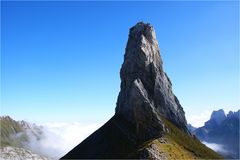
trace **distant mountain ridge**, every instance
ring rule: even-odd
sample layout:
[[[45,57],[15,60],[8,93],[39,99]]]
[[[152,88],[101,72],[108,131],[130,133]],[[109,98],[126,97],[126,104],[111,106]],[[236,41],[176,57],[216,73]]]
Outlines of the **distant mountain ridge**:
[[[221,110],[213,111],[210,118],[211,119],[206,122],[205,123],[203,127],[200,127],[194,130],[193,133],[195,135],[202,141],[209,142],[207,143],[212,143],[221,144],[227,152],[219,152],[227,158],[239,158],[239,124],[240,110],[239,110],[235,112],[231,111],[226,115],[224,111],[220,109]]]
[[[13,120],[10,116],[1,116],[0,119],[0,131],[1,135],[0,144],[0,149],[1,153],[0,158],[5,159],[3,160],[24,159],[47,160],[51,159],[43,155],[41,155],[31,150],[31,149],[28,145],[29,140],[32,136],[37,139],[40,139],[40,137],[42,133],[41,126],[38,126],[34,124],[29,123],[25,121],[17,121]]]
[[[187,125],[188,130],[192,133],[193,131],[197,129],[197,128],[193,126],[190,124]]]
[[[11,146],[20,147],[24,147],[26,141],[27,143],[28,139],[28,132],[29,132],[37,138],[42,134],[41,127],[34,124],[32,124],[22,120],[23,121],[17,121],[13,120],[10,116],[2,116],[0,117],[1,127],[1,146]],[[16,135],[18,136],[13,136]]]

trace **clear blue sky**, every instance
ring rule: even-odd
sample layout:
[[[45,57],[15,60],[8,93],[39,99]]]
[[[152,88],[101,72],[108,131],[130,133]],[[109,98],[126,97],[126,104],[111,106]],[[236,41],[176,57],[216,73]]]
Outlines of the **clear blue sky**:
[[[236,110],[240,107],[239,95],[239,13],[238,2],[1,2],[1,103],[1,115],[10,115],[17,119],[23,119],[33,121],[80,121],[84,122],[97,121],[105,121],[113,115],[120,86],[120,78],[119,73],[122,62],[129,29],[139,21],[150,22],[155,28],[164,64],[164,68],[173,83],[173,90],[183,106],[187,115],[198,114],[207,110],[222,108],[226,110]]]

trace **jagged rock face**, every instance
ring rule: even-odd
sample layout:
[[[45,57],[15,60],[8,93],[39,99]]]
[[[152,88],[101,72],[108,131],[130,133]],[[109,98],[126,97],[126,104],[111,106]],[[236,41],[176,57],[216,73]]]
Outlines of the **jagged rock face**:
[[[164,130],[164,126],[161,120],[160,116],[167,118],[177,126],[187,132],[185,114],[175,95],[173,94],[170,80],[163,70],[161,57],[155,32],[152,26],[140,22],[130,29],[129,37],[124,57],[124,62],[120,71],[121,81],[121,90],[118,97],[116,111],[116,115],[121,115],[131,123],[135,124],[138,133],[143,132],[145,133],[145,137],[139,137],[139,139],[143,141],[152,137],[157,137]]]

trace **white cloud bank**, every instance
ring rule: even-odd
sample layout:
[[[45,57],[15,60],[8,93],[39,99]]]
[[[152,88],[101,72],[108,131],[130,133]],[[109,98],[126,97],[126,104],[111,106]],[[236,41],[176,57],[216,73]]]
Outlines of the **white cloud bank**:
[[[28,134],[30,138],[30,142],[27,145],[31,150],[39,154],[44,155],[50,157],[54,159],[58,159],[64,155],[88,136],[96,130],[102,125],[100,124],[83,124],[76,122],[74,123],[47,123],[42,125],[42,133],[39,139],[30,132]]]
[[[201,142],[206,145],[206,146],[219,153],[227,153],[229,152],[225,149],[223,145],[218,144],[214,143],[210,143],[203,141]]]

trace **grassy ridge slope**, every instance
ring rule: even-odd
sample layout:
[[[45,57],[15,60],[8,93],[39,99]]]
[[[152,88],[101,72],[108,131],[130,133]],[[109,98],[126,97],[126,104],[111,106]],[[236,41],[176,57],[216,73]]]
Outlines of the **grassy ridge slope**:
[[[169,130],[169,132],[165,135],[167,139],[172,143],[169,144],[173,144],[177,145],[173,147],[172,146],[162,145],[163,150],[164,148],[168,148],[170,154],[173,155],[181,155],[182,150],[183,148],[186,152],[185,153],[191,157],[187,158],[183,158],[182,156],[178,157],[170,157],[171,159],[176,158],[190,159],[196,159],[194,158],[201,159],[223,159],[223,157],[219,155],[215,152],[203,144],[194,136],[191,137],[182,131],[166,119],[162,118],[162,119]],[[181,147],[180,148],[180,149],[177,148]]]

